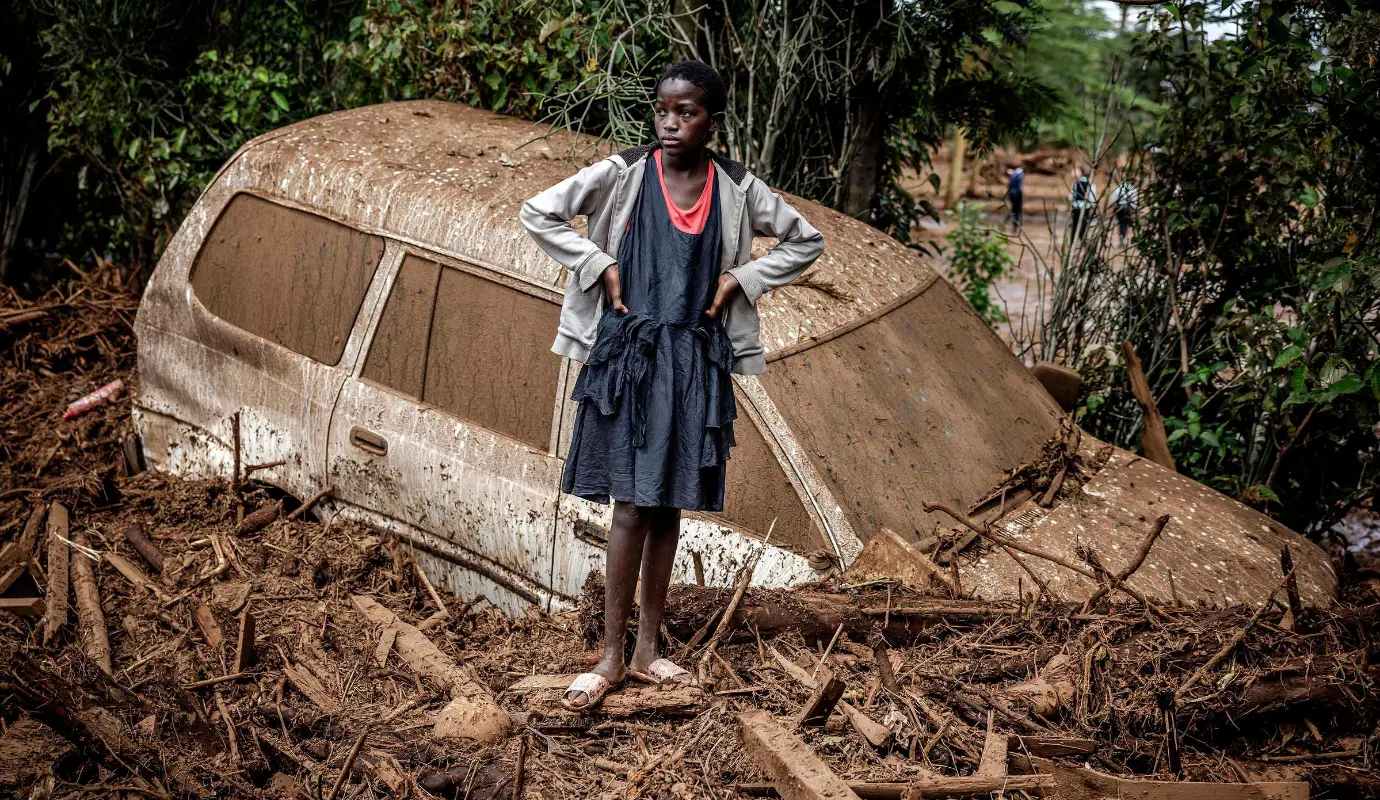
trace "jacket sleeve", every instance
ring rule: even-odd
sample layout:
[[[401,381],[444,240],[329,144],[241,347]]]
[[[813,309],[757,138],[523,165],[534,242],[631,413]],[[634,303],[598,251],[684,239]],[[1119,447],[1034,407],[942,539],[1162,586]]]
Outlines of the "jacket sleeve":
[[[572,272],[573,280],[583,292],[589,289],[609,265],[617,260],[571,226],[571,220],[578,216],[591,216],[611,199],[619,173],[619,164],[611,159],[602,159],[563,181],[547,189],[525,202],[519,214],[522,224],[543,251]]]
[[[754,177],[747,193],[747,212],[755,234],[775,237],[779,242],[767,254],[729,270],[735,276],[747,297],[755,305],[760,297],[768,291],[790,283],[802,274],[824,251],[824,236],[806,221],[804,217],[778,194]]]

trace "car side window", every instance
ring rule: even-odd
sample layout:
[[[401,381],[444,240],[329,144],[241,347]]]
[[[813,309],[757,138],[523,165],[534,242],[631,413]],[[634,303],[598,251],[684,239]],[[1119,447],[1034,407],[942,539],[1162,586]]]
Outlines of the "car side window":
[[[549,445],[561,360],[549,353],[549,342],[560,316],[556,304],[461,270],[410,255],[405,258],[389,296],[361,376],[507,436],[543,449]]]
[[[311,213],[291,209],[245,193],[234,196],[203,243],[190,274],[193,293],[209,311],[232,325],[330,366],[339,362],[365,296],[384,251],[384,240]]]

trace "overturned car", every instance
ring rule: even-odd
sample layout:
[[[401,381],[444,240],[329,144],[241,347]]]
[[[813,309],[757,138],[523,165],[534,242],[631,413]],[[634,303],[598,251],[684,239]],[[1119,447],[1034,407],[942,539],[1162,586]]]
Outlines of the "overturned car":
[[[579,367],[550,353],[565,274],[531,242],[516,219],[522,201],[574,170],[566,155],[581,143],[511,118],[448,103],[419,100],[318,116],[248,142],[220,171],[167,247],[147,287],[136,323],[140,385],[134,413],[149,464],[191,478],[232,474],[236,451],[255,476],[302,498],[330,489],[317,514],[368,523],[412,541],[435,579],[454,594],[481,594],[509,612],[567,607],[601,563],[610,509],[558,492],[575,406],[569,399]],[[771,532],[755,581],[772,587],[799,584],[855,559],[879,529],[949,555],[964,589],[988,597],[1013,597],[1034,573],[1048,589],[1073,599],[1093,593],[1097,582],[1041,559],[1018,565],[1009,552],[980,546],[953,553],[962,525],[927,504],[952,505],[1011,537],[1073,561],[1091,548],[1113,573],[1129,560],[1158,516],[1173,518],[1128,586],[1165,601],[1261,602],[1278,581],[1280,550],[1291,549],[1304,602],[1323,605],[1336,593],[1336,578],[1322,550],[1269,519],[1186,478],[1073,430],[1052,398],[956,293],[918,255],[868,226],[811,202],[791,200],[826,235],[827,252],[801,280],[762,299],[758,309],[770,367],[761,377],[734,376],[740,415],[722,514],[685,514],[675,579],[728,585],[738,564]],[[1048,494],[1006,486],[1054,447],[1071,477]]]

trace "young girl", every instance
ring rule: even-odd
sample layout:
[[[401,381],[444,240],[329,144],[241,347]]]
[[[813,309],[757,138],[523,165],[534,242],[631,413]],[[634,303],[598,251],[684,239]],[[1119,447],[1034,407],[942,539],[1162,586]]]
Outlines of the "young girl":
[[[735,409],[730,373],[759,374],[765,369],[755,304],[763,293],[796,279],[823,251],[823,238],[799,213],[737,163],[707,150],[708,141],[721,124],[727,93],[718,72],[702,62],[684,61],[668,67],[658,84],[654,108],[657,142],[626,150],[588,167],[525,203],[521,221],[542,249],[571,271],[553,352],[585,363],[572,397],[579,402],[562,487],[565,492],[614,507],[608,544],[603,659],[571,684],[562,703],[572,710],[592,706],[628,675],[656,683],[690,682],[691,674],[658,654],[658,634],[678,540],[681,509],[721,512]],[[623,644],[640,569],[642,597],[636,649],[625,666]],[[762,258],[749,258],[753,234],[776,237],[778,245]],[[589,236],[581,236],[569,223],[576,215],[587,215]]]

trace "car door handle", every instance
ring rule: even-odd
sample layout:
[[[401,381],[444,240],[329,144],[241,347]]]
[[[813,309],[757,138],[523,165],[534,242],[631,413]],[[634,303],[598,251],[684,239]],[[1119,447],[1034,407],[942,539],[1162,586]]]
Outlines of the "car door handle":
[[[388,442],[382,436],[374,432],[358,426],[350,428],[349,439],[351,444],[371,454],[381,456],[386,455],[388,451]]]

